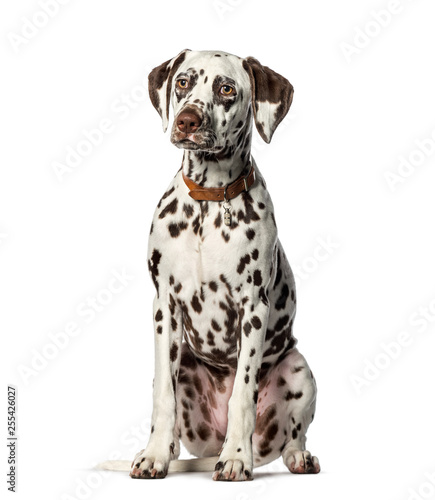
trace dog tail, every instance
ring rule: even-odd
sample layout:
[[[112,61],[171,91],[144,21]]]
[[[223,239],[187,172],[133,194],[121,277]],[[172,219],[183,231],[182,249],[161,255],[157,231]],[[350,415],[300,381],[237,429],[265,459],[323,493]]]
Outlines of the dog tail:
[[[197,458],[193,459],[172,460],[169,465],[169,472],[211,472],[215,470],[215,466],[219,459],[217,455],[216,457]],[[131,462],[127,460],[114,460],[102,462],[95,467],[100,470],[119,471],[127,472],[131,470]]]

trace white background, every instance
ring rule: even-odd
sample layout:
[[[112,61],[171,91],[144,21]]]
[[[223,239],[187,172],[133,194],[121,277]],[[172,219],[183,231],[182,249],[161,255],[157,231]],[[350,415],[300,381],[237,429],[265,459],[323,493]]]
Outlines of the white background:
[[[434,187],[435,125],[434,23],[435,7],[432,0],[339,0],[300,2],[245,0],[163,2],[83,0],[63,1],[45,22],[40,0],[25,0],[1,3],[1,57],[0,284],[2,376],[2,493],[6,491],[6,386],[14,383],[18,388],[18,498],[70,499],[161,498],[169,492],[181,498],[252,499],[282,495],[294,498],[387,499],[435,498],[435,487],[424,474],[435,474],[433,410],[435,289]],[[273,197],[281,240],[299,279],[295,335],[319,382],[318,413],[308,433],[308,448],[321,459],[322,473],[316,476],[296,476],[286,472],[280,460],[258,472],[253,483],[225,484],[212,482],[210,474],[172,475],[161,481],[133,481],[124,473],[98,474],[91,467],[116,452],[128,460],[145,445],[149,429],[153,367],[152,300],[154,292],[146,264],[147,238],[154,208],[181,163],[181,152],[173,147],[146,95],[146,77],[151,69],[184,49],[220,49],[242,56],[253,56],[291,81],[296,90],[292,110],[268,147],[256,135],[254,155]],[[75,148],[102,121],[111,129],[76,167],[58,178],[53,168],[54,162],[64,163],[68,148]],[[73,321],[81,330],[54,354],[50,337],[64,331]],[[79,315],[89,297],[103,297],[107,304],[92,318]],[[105,291],[115,272],[129,275],[121,291],[110,298]],[[328,258],[316,259],[321,242],[329,241]],[[398,172],[401,156],[411,163]],[[385,172],[400,176],[387,183]],[[135,108],[119,104],[127,97]],[[53,358],[44,362],[41,352]]]

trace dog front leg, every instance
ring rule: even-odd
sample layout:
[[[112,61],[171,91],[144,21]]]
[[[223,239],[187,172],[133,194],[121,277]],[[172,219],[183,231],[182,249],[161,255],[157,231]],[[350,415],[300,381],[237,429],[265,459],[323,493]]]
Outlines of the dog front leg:
[[[180,362],[182,331],[182,322],[181,311],[170,292],[165,295],[160,294],[160,299],[157,295],[154,301],[154,329],[155,351],[155,371],[153,395],[153,408],[151,433],[147,447],[136,455],[132,464],[130,476],[134,478],[163,478],[167,474],[170,460],[176,458],[175,454],[179,447],[174,436],[174,432],[176,417],[176,386]]]
[[[252,449],[252,437],[255,427],[259,377],[263,354],[263,347],[269,314],[269,305],[258,298],[251,309],[252,302],[247,303],[249,314],[244,312],[242,324],[237,370],[232,393],[228,407],[228,424],[226,438],[213,476],[213,480],[232,480],[236,481],[252,479],[253,460]]]

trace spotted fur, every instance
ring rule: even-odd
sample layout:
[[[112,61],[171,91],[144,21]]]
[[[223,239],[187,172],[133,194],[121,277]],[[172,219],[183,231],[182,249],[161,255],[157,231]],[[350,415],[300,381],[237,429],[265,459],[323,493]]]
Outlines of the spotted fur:
[[[222,52],[195,52],[186,50],[152,71],[149,78],[151,101],[161,116],[164,129],[168,126],[170,101],[174,109],[174,121],[171,131],[171,142],[184,151],[182,166],[161,198],[154,216],[149,242],[148,267],[157,292],[154,303],[155,354],[154,404],[150,442],[134,459],[130,475],[135,478],[163,478],[178,456],[180,438],[189,452],[199,457],[217,457],[213,478],[217,480],[251,480],[253,468],[282,456],[290,471],[297,473],[319,472],[318,460],[305,450],[305,434],[315,412],[316,384],[308,365],[297,349],[293,329],[296,306],[295,284],[293,275],[278,237],[273,205],[261,173],[254,162],[256,181],[250,189],[231,200],[231,225],[224,226],[222,202],[194,201],[182,178],[182,171],[195,182],[205,187],[219,187],[227,185],[249,170],[253,122],[265,141],[269,143],[274,131],[289,109],[294,89],[285,78],[251,58],[244,59]]]

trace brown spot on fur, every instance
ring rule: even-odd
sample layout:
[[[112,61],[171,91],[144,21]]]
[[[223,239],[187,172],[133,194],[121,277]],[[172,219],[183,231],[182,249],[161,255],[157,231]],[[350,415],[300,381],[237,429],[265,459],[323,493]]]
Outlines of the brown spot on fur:
[[[195,429],[198,436],[202,441],[207,441],[211,434],[211,432],[210,427],[206,424],[202,422]]]
[[[300,391],[293,393],[294,392],[290,391],[291,390],[287,391],[285,398],[287,401],[293,399],[300,399],[303,395],[304,394]]]
[[[255,433],[260,435],[264,433],[270,421],[276,416],[277,412],[276,408],[276,404],[271,404],[264,410],[262,414],[257,416],[255,431]]]
[[[249,240],[253,240],[255,236],[256,233],[255,232],[253,229],[249,229],[246,231],[246,235],[248,239]]]
[[[223,230],[222,233],[221,232],[223,238],[226,243],[228,243],[230,239],[230,235],[225,233]]]
[[[178,204],[178,200],[177,198],[173,198],[175,199],[171,202],[160,212],[159,217],[161,219],[165,218],[167,214],[175,214],[177,210]]]
[[[218,331],[218,332],[222,330],[222,329],[219,324],[218,324],[216,320],[213,319],[211,322],[211,325],[214,330]]]
[[[201,401],[200,408],[201,412],[205,420],[209,423],[211,423],[211,416],[209,408],[207,404],[207,402],[203,401],[202,403]]]
[[[253,276],[254,285],[257,286],[261,286],[262,282],[262,278],[261,271],[259,270],[255,270]]]
[[[259,317],[258,316],[254,316],[251,320],[252,326],[258,330],[259,329],[262,327],[262,323]]]
[[[174,341],[173,343],[170,350],[170,359],[173,363],[177,358],[178,352],[178,346]]]
[[[168,229],[171,236],[171,237],[175,238],[179,236],[179,235],[183,230],[187,229],[188,225],[186,222],[180,222],[178,223],[172,223],[168,225]]]
[[[201,380],[199,376],[195,373],[193,377],[193,383],[195,388],[199,394],[200,395],[204,394],[203,393],[203,389]]]
[[[194,209],[192,205],[188,204],[183,204],[183,211],[186,217],[189,218],[193,215],[194,211]]]
[[[159,275],[158,265],[159,265],[162,255],[158,250],[154,249],[151,258],[148,262],[148,267],[154,284],[157,292],[157,297],[159,293],[159,284],[157,278]]]
[[[238,274],[242,274],[246,266],[246,265],[250,263],[251,258],[249,254],[244,255],[246,256],[241,257],[240,261],[238,265],[237,270]]]
[[[198,315],[202,311],[202,307],[199,300],[197,295],[194,295],[191,302],[192,307],[196,313],[197,311]]]

